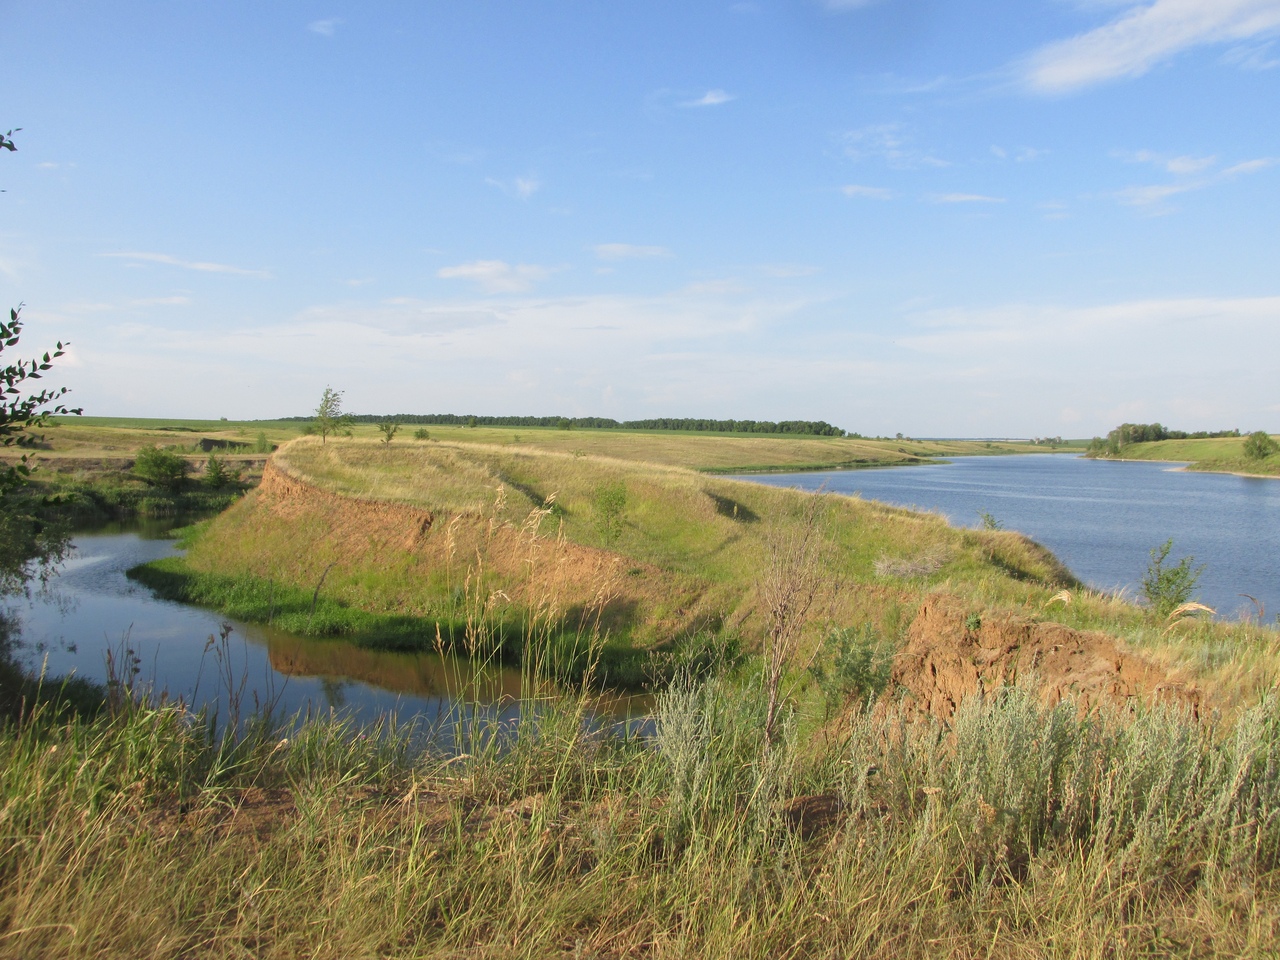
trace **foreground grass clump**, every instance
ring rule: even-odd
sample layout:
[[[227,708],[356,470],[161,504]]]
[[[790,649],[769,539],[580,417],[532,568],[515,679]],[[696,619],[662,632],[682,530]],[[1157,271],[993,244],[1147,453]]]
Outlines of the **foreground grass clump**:
[[[1021,957],[1253,956],[1268,953],[1280,936],[1280,704],[1270,699],[1225,724],[1172,712],[1079,714],[1069,702],[1049,709],[1022,686],[967,702],[949,729],[904,721],[894,705],[814,732],[793,714],[771,745],[762,739],[763,694],[757,674],[676,683],[660,698],[652,742],[610,736],[584,724],[585,700],[540,700],[515,739],[478,719],[454,731],[465,752],[446,756],[391,723],[370,730],[323,718],[283,731],[252,724],[238,737],[220,736],[179,708],[136,706],[96,720],[57,720],[40,712],[0,731],[0,948],[7,956],[383,957]]]

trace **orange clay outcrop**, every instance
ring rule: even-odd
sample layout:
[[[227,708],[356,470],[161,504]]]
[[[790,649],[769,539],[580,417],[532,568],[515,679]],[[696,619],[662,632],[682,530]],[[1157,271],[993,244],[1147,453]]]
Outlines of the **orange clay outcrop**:
[[[484,583],[483,591],[503,602],[564,611],[600,612],[602,624],[610,629],[647,620],[658,637],[696,628],[704,586],[645,563],[604,550],[576,544],[555,535],[554,518],[533,514],[523,526],[468,514],[439,516],[427,509],[408,504],[364,499],[327,492],[288,472],[273,460],[266,463],[261,484],[240,523],[251,529],[264,526],[290,530],[296,566],[295,579],[302,583],[314,582],[330,565],[336,568],[326,582],[341,593],[340,573],[397,566],[402,587],[385,598],[389,611],[431,616],[430,599],[420,586],[450,569],[457,583]]]
[[[1166,702],[1183,705],[1198,713],[1200,702],[1198,690],[1170,679],[1165,672],[1133,654],[1120,651],[1114,638],[1101,633],[1077,631],[1064,626],[1013,615],[984,615],[975,629],[960,599],[938,594],[925,600],[910,628],[906,647],[895,657],[888,692],[906,692],[916,711],[948,721],[964,698],[1033,676],[1048,706],[1070,697],[1086,710],[1103,703]]]

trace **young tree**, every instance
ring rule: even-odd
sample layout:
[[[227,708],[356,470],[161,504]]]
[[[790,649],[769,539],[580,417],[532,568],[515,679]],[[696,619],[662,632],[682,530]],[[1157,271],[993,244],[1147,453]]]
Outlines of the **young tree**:
[[[386,446],[391,443],[399,429],[399,424],[393,421],[384,421],[377,424],[377,428],[382,434],[382,441]]]
[[[80,409],[69,409],[59,401],[69,390],[65,387],[32,391],[30,381],[39,380],[65,352],[65,345],[59,341],[54,351],[44,353],[41,357],[9,363],[3,354],[18,345],[22,329],[19,309],[11,309],[8,323],[0,321],[0,416],[0,452],[21,451],[16,461],[0,464],[0,594],[20,589],[34,574],[47,575],[69,550],[70,540],[66,532],[44,522],[34,515],[30,499],[16,496],[28,482],[32,469],[27,451],[40,443],[44,437],[37,432],[51,415],[80,414]]]
[[[343,413],[341,409],[343,392],[326,386],[319,404],[315,411],[313,425],[322,438],[322,444],[327,442],[327,436],[346,426],[350,421],[350,417]]]
[[[1157,617],[1162,619],[1170,615],[1181,605],[1188,602],[1205,567],[1194,567],[1194,557],[1184,556],[1176,564],[1166,565],[1174,542],[1171,537],[1161,547],[1151,549],[1151,560],[1141,582],[1141,591],[1148,605]]]

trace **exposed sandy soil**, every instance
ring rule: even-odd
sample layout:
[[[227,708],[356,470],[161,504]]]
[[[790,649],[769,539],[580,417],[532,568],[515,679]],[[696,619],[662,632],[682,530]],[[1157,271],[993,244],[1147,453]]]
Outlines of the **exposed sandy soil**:
[[[1202,695],[1194,687],[1171,678],[1162,670],[1134,654],[1122,651],[1114,638],[1102,633],[1077,631],[1064,626],[1010,614],[983,615],[976,624],[960,598],[934,594],[923,603],[908,633],[908,643],[895,659],[886,696],[895,696],[905,690],[916,711],[949,721],[964,698],[1034,675],[1046,705],[1053,705],[1070,696],[1085,710],[1102,703],[1165,702],[1181,704],[1198,714]]]
[[[693,630],[698,622],[702,587],[689,578],[675,576],[650,564],[538,531],[555,521],[518,527],[510,523],[467,514],[437,517],[432,511],[410,505],[329,493],[281,469],[274,460],[267,463],[257,494],[259,509],[297,529],[322,531],[321,540],[311,546],[317,560],[321,553],[349,570],[386,565],[390,558],[406,556],[424,576],[452,565],[464,572],[478,569],[502,586],[505,600],[537,607],[550,603],[560,611],[579,611],[607,628],[637,621],[645,610],[651,620],[658,609],[659,634],[668,635]]]

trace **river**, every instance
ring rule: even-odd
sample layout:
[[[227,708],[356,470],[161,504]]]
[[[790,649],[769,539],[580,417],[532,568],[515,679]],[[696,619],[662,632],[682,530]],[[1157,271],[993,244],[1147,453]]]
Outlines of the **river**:
[[[31,671],[55,677],[73,674],[105,683],[109,650],[116,659],[117,677],[130,660],[136,665],[137,679],[155,694],[167,694],[201,706],[216,707],[223,719],[271,704],[279,717],[337,712],[365,723],[391,714],[431,731],[437,739],[448,736],[462,712],[479,709],[504,725],[520,718],[526,687],[518,670],[496,666],[477,672],[466,659],[420,653],[368,650],[338,639],[309,639],[264,626],[233,621],[211,610],[156,598],[150,590],[128,579],[124,573],[134,565],[176,554],[174,542],[165,535],[172,524],[153,522],[114,525],[76,535],[73,553],[44,589],[32,589],[30,596],[5,598],[0,610],[18,636],[13,655]],[[645,712],[646,697],[601,697],[595,704],[599,717],[614,723]],[[221,643],[224,624],[231,630]]]
[[[943,514],[956,526],[979,526],[982,511],[992,516],[1006,528],[1020,531],[1050,549],[1081,580],[1093,587],[1138,596],[1138,584],[1150,561],[1150,550],[1173,538],[1170,562],[1190,554],[1203,569],[1196,596],[1225,618],[1258,615],[1258,607],[1243,595],[1253,596],[1271,622],[1280,611],[1280,480],[1183,471],[1178,465],[1160,462],[1090,460],[1070,454],[963,457],[937,464],[863,470],[746,476],[738,478],[778,486],[826,490]]]

